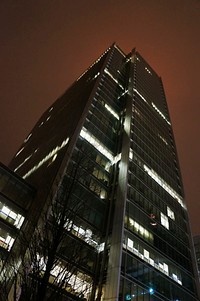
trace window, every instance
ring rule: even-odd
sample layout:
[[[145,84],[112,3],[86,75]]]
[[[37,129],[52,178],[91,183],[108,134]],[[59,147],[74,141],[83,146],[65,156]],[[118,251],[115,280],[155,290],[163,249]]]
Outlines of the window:
[[[168,207],[167,208],[167,213],[168,217],[172,219],[173,220],[175,220],[175,215],[173,211]]]
[[[1,247],[8,250],[9,252],[14,242],[14,238],[9,235],[10,234],[5,231],[6,230],[1,229],[0,230],[0,247]]]
[[[169,229],[169,224],[168,217],[161,212],[161,224],[167,229]]]
[[[20,214],[13,211],[8,207],[4,205],[0,202],[0,217],[17,227],[19,229],[20,229],[24,220],[24,217]]]

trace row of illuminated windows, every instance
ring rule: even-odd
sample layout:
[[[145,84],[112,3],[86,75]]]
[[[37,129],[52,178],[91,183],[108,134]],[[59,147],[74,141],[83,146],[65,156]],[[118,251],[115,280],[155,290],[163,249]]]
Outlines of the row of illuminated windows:
[[[88,228],[86,229],[81,226],[79,226],[75,225],[72,221],[68,220],[66,223],[66,226],[64,227],[68,228],[66,229],[72,232],[72,234],[80,238],[90,245],[96,248],[98,252],[102,252],[104,249],[105,243],[99,243],[99,238],[97,238],[94,234],[91,229]]]
[[[147,118],[146,117],[144,114],[138,107],[136,109],[135,103],[132,107],[132,114],[133,112],[132,118],[132,122],[135,127],[136,124],[138,129],[142,129],[141,132],[142,133],[146,133],[146,139],[148,139],[148,135],[151,134],[152,137],[155,145],[156,144],[159,147],[163,148],[167,146],[169,146],[168,139],[166,138],[166,134],[164,131],[163,132],[159,126]],[[157,133],[158,133],[158,135],[154,135]]]
[[[153,162],[149,160],[145,160],[148,158],[142,156],[143,159],[131,149],[130,150],[129,157],[131,160],[129,163],[129,170],[139,178],[145,183],[148,183],[148,187],[154,186],[158,186],[156,184],[160,185],[161,183],[165,184],[166,182],[163,178],[159,176],[160,182],[160,183],[157,182],[157,178],[151,177],[145,170],[144,166],[147,166],[146,161],[149,165],[154,167],[154,164],[150,165],[149,162],[150,161],[150,163],[154,163]],[[169,201],[171,200],[166,197],[165,196],[164,200],[167,199],[168,204],[172,207],[178,212],[181,212],[181,214],[185,219],[185,211],[182,211],[179,205],[179,202]],[[174,196],[178,193],[173,194],[174,189],[172,188],[170,194],[167,190],[169,196],[171,196],[174,200]],[[157,170],[157,166],[155,166],[156,168],[154,171],[152,168],[153,173],[157,174],[158,176]],[[159,187],[154,187],[154,190],[157,191]],[[179,194],[178,197],[181,201],[182,199],[180,195]],[[166,187],[170,188],[171,187],[167,184],[166,183]]]
[[[119,87],[123,90],[124,88],[118,80],[118,79],[115,78],[107,68],[105,68],[104,71]]]
[[[68,279],[69,279],[67,284],[65,288],[65,290],[73,295],[77,296],[77,295],[83,298],[85,299],[83,300],[89,300],[92,288],[92,282],[90,276],[85,274],[86,273],[78,272],[76,274],[72,274],[71,277],[69,275]],[[62,267],[57,265],[52,271],[51,274],[52,278],[56,277],[56,279],[59,275],[60,281],[62,281],[64,277],[65,277],[67,272],[66,271],[62,273]],[[54,283],[54,279],[52,279],[53,280],[52,282]],[[51,281],[51,277],[50,278],[50,283]]]
[[[95,100],[92,104],[89,111],[89,114],[95,114],[96,117],[100,120],[107,126],[111,128],[117,124],[117,119],[113,116],[112,112],[111,114],[107,108],[106,110],[106,105],[105,101],[101,100]]]
[[[104,120],[105,118],[108,119],[107,124],[108,125],[112,127],[114,123],[116,123],[120,118],[120,114],[118,113],[119,109],[118,107],[116,111],[116,107],[115,109],[116,103],[113,108],[113,103],[108,105],[103,99],[94,99],[93,108],[93,112],[95,109],[95,115],[100,119],[104,118],[102,119]]]
[[[161,129],[156,126],[151,122],[150,121],[146,121],[146,118],[144,118],[143,114],[139,112],[139,110],[135,108],[135,105],[132,110],[134,114],[132,116],[132,132],[135,133],[145,141],[147,141],[152,145],[153,149],[161,149],[165,151],[165,153],[168,152],[171,157],[173,157],[172,153],[174,150],[170,140],[166,138],[166,133],[162,132]]]
[[[148,229],[144,227],[139,223],[132,218],[126,215],[125,218],[125,227],[126,227],[131,231],[138,234],[141,237],[145,240],[153,244],[154,238],[153,233],[151,233]]]
[[[0,229],[0,247],[1,247],[9,251],[10,251],[11,248],[15,240],[15,238],[9,233],[5,230],[1,228]]]
[[[138,232],[140,235],[145,237],[145,239],[147,238],[153,241],[153,237],[152,234],[145,229],[135,221],[131,218],[129,218],[129,225],[133,228],[133,232]],[[169,229],[169,224],[168,217],[166,216],[161,212],[160,220],[161,226],[162,224],[165,228]],[[156,226],[156,222],[155,220],[153,221],[155,224]],[[153,217],[152,218],[153,220]]]
[[[171,156],[171,161],[166,151],[159,150],[159,151],[154,147],[150,147],[152,146],[146,139],[142,139],[138,134],[131,135],[132,137],[131,144],[131,148],[134,149],[138,150],[138,149],[143,151],[144,156],[147,156],[153,162],[154,168],[164,175],[168,180],[170,184],[175,186],[175,188],[178,184],[180,187],[180,180],[178,176],[177,170],[175,166],[173,158]]]
[[[151,76],[152,74],[152,73],[146,66],[145,69]]]
[[[188,245],[188,241],[187,228],[185,223],[181,217],[179,216],[177,210],[176,213],[176,224],[173,220],[174,216],[175,216],[174,211],[172,211],[170,207],[165,204],[157,195],[153,194],[151,190],[147,189],[144,191],[147,192],[145,196],[140,192],[140,188],[139,190],[136,186],[133,188],[129,186],[128,189],[128,197],[131,202],[137,204],[142,210],[146,212],[146,213],[152,220],[151,222],[152,226],[156,226],[159,221],[162,212],[166,215],[170,217],[170,231],[176,238],[177,239],[181,241],[185,244]]]
[[[85,159],[86,163],[81,164],[83,165],[83,168],[85,164],[86,166],[87,167],[91,167],[96,168],[99,170],[100,170],[109,176],[109,174],[111,170],[111,165],[112,167],[110,160],[104,155],[91,143],[86,140],[88,139],[84,139],[80,136],[77,142],[77,144],[75,150],[75,151],[77,151],[73,153],[73,157],[76,156],[76,152],[78,151],[80,151],[79,156],[80,156]],[[75,163],[77,161],[76,158],[74,159]]]
[[[160,224],[170,231],[170,234],[174,236],[179,240],[182,240],[184,243],[188,241],[187,237],[186,232],[184,234],[184,229],[181,229],[180,226],[176,220],[176,224],[173,219],[174,217],[174,213],[168,205],[166,208],[166,204],[162,204],[162,200],[160,203],[162,205],[158,207],[158,206],[149,200],[145,198],[140,197],[136,197],[135,194],[140,195],[140,189],[138,189],[136,184],[135,188],[130,187],[129,189],[128,187],[128,198],[133,202],[139,205],[139,207],[143,209],[147,213],[149,217],[153,218],[152,225],[153,226],[157,226],[157,224]],[[158,208],[162,206],[162,209]],[[183,234],[183,237],[179,235]]]
[[[163,181],[163,183],[158,177],[158,179],[148,174],[146,170],[144,171],[139,168],[133,164],[132,164],[130,169],[129,176],[129,182],[133,187],[138,185],[138,180],[149,188],[153,190],[153,192],[158,194],[159,196],[163,195],[163,191],[164,189],[164,194],[166,193],[171,197],[172,197],[174,201],[175,201],[179,204],[181,201],[182,208],[186,208],[183,205],[183,201],[181,197],[169,186],[164,184],[167,182]],[[177,208],[177,206],[173,205],[171,206]],[[142,190],[142,186],[144,185],[140,184],[141,188]],[[167,197],[168,198],[164,198],[164,200],[169,198]],[[135,170],[136,172],[136,173],[134,172]]]
[[[1,218],[7,221],[11,224],[15,226],[16,228],[20,229],[24,220],[24,217],[20,214],[15,211],[11,210],[8,206],[4,205],[0,200],[0,218]]]
[[[84,124],[84,128],[91,132],[91,134],[97,138],[103,145],[108,148],[110,152],[114,153],[115,151],[116,145],[115,140],[116,142],[116,133],[112,132],[112,137],[107,131],[103,130],[101,124],[96,123],[92,123],[87,119],[86,119]]]
[[[191,256],[189,242],[187,245],[181,241],[175,236],[171,229],[167,231],[164,226],[161,225],[161,217],[159,213],[158,219],[153,213],[147,214],[139,208],[132,202],[127,202],[126,208],[128,219],[127,217],[127,224],[124,225],[131,231],[135,233],[151,244],[162,252],[168,254],[169,257],[173,258],[174,261],[180,263],[180,265],[184,265],[188,260]],[[138,222],[141,226],[145,226],[145,229],[152,233],[154,237],[153,241],[144,236],[133,227],[130,225],[129,218],[134,219],[134,221]],[[170,227],[172,224],[170,222]],[[185,267],[188,268],[188,266]]]
[[[167,171],[160,167],[155,160],[152,160],[150,156],[147,157],[145,153],[141,154],[143,159],[144,160],[137,160],[138,154],[138,152],[136,156],[132,147],[129,152],[130,166],[130,171],[138,176],[143,182],[148,183],[150,179],[149,175],[148,174],[144,169],[144,165],[147,165],[152,167],[152,168],[157,174],[161,175],[163,175],[159,177],[164,180],[167,184],[169,186],[174,190],[173,188],[174,186],[176,190],[179,190],[178,182],[176,183],[174,179],[175,178],[170,177],[168,173],[166,173]],[[136,148],[139,149],[138,147],[134,147],[134,151]],[[153,178],[151,179],[154,181],[155,181]],[[140,162],[145,162],[145,164],[143,163]],[[139,167],[136,166],[139,165]]]
[[[87,71],[85,71],[78,77],[76,81],[79,81],[89,70],[101,60],[110,49],[110,46],[92,65],[90,65],[88,69],[85,70]]]
[[[98,119],[95,114],[88,114],[88,117],[87,117],[85,122],[84,125],[86,128],[89,127],[93,127],[93,125],[99,129],[107,138],[108,144],[112,144],[114,140],[115,141],[117,133],[117,128],[114,127],[114,123],[111,128],[108,124],[107,126],[106,122],[107,120],[102,119],[104,118]],[[104,138],[102,139],[101,137],[101,141],[105,139]]]
[[[107,149],[100,141],[85,128],[83,127],[80,133],[80,136],[90,143],[92,145],[101,153],[106,157],[112,162],[114,157],[113,156],[112,152]]]
[[[153,101],[154,97],[157,97],[157,92],[155,92],[149,84],[150,83],[146,81],[146,84],[143,83],[145,83],[145,79],[144,77],[141,83],[141,81],[137,79],[135,84],[136,88],[133,89],[140,97],[143,101],[155,110],[156,114],[162,118],[166,123],[167,125],[171,125],[171,124],[166,115],[166,112],[165,114],[157,107]],[[162,92],[161,89],[159,89],[160,99],[163,98]],[[163,100],[165,99],[161,99]],[[164,102],[163,103],[164,105]]]
[[[51,118],[51,114],[50,116],[49,114],[45,121],[43,121],[39,124],[39,128],[40,127],[45,123]],[[24,150],[25,146],[24,146],[16,153],[15,157],[16,157]],[[31,132],[24,141],[25,144],[30,138],[31,138],[32,134]],[[51,112],[53,109],[53,107],[51,107],[48,112]]]
[[[161,143],[160,143],[154,139],[157,135],[156,136],[156,131],[153,133],[146,132],[141,129],[141,124],[138,128],[138,123],[136,123],[133,128],[131,132],[131,138],[134,142],[140,146],[145,149],[145,146],[147,150],[148,148],[148,152],[152,153],[154,157],[156,153],[156,158],[160,160],[160,161],[163,166],[172,177],[173,177],[174,173],[174,165],[173,161],[174,159],[174,155],[170,149],[163,145],[162,141],[161,139]]]
[[[151,149],[161,154],[161,159],[164,155],[165,157],[165,161],[170,161],[166,164],[173,167],[172,161],[173,163],[175,159],[176,161],[176,152],[172,135],[171,134],[168,130],[164,129],[163,129],[156,124],[152,123],[151,119],[149,120],[145,117],[144,119],[144,115],[142,112],[143,118],[138,119],[138,115],[135,114],[135,118],[132,119],[132,132],[136,134],[139,138],[145,142],[146,140],[147,145],[151,146]],[[134,138],[135,139],[138,137]],[[177,168],[177,163],[176,166]]]
[[[118,119],[119,114],[120,115],[121,108],[121,104],[119,101],[115,101],[118,99],[116,97],[119,97],[118,94],[115,97],[111,97],[105,93],[103,89],[98,89],[94,97],[94,102],[91,104],[96,106],[94,107],[97,108],[100,112],[104,113],[104,112],[109,109],[105,107],[105,103],[110,107],[111,107],[113,111],[117,117],[115,118],[114,115],[110,112],[109,112],[111,116],[110,116],[113,120],[116,119]]]
[[[136,80],[135,85],[139,93],[143,95],[148,102],[149,107],[151,106],[155,111],[157,115],[161,117],[166,123],[166,125],[170,125],[170,123],[167,116],[168,114],[166,111],[165,107],[165,99],[164,99],[160,84],[156,88],[155,83],[152,86],[148,80],[145,81],[145,77],[143,75],[142,82],[139,77],[140,76],[136,76]],[[162,110],[160,109],[155,105],[153,101],[155,99],[159,99],[160,103],[162,103],[162,105],[164,105],[163,109]],[[163,114],[163,110],[165,111]]]
[[[119,94],[121,91],[121,89],[120,88],[118,92],[117,86],[112,85],[110,82],[108,76],[107,78],[103,78],[101,82],[100,81],[100,85],[97,88],[97,93],[98,93],[102,96],[106,96],[110,99],[112,100],[113,99],[117,99],[119,95]]]
[[[99,152],[109,160],[111,164],[114,164],[120,160],[120,154],[113,156],[113,153],[97,138],[89,131],[85,128],[83,127],[80,133],[80,137],[81,137],[84,139],[94,147]]]
[[[110,106],[112,106],[112,107],[116,112],[120,112],[119,106],[118,105],[117,100],[120,94],[118,93],[114,93],[117,95],[113,95],[113,93],[111,93],[102,89],[99,88],[97,92],[96,93],[95,99],[104,99],[106,103]],[[116,100],[116,104],[113,104],[113,100]]]
[[[144,169],[150,177],[154,180],[166,191],[184,208],[186,208],[182,197],[163,179],[151,168],[150,169],[147,165],[143,165]]]
[[[148,301],[161,301],[165,300],[182,301],[195,301],[197,300],[195,296],[196,294],[193,283],[191,278],[187,278],[186,286],[178,284],[178,281],[172,279],[164,273],[161,265],[160,268],[156,268],[149,264],[148,260],[142,261],[138,255],[134,256],[133,252],[123,252],[122,261],[122,270],[123,276],[121,277],[120,290],[120,295],[119,300]],[[124,299],[120,298],[123,294]],[[166,270],[168,264],[166,262]],[[186,291],[189,290],[190,292]]]
[[[132,109],[133,114],[132,117],[132,122],[133,126],[137,126],[137,127],[141,132],[145,134],[146,132],[146,136],[148,139],[148,136],[150,133],[153,138],[155,143],[162,148],[166,147],[165,148],[167,149],[172,148],[173,150],[173,144],[170,137],[169,132],[166,132],[166,129],[163,129],[153,122],[147,118],[146,117],[142,111],[141,108],[136,108],[135,104]],[[164,141],[160,139],[159,135],[158,137],[157,134],[158,132],[164,139]],[[165,143],[162,142],[166,141],[165,142]]]
[[[155,117],[154,110],[152,112],[153,107],[149,105],[148,105],[144,102],[138,101],[140,100],[139,97],[138,98],[136,94],[136,100],[134,103],[134,108],[136,107],[140,113],[142,114],[137,116],[140,117],[142,116],[141,120],[147,128],[148,128],[150,124],[152,127],[153,128],[157,129],[163,136],[170,140],[171,140],[171,136],[169,131],[169,127],[165,124],[160,123]]]
[[[159,115],[170,125],[171,125],[171,124],[166,117],[159,109],[152,101],[151,105],[152,103],[152,107],[156,110],[156,113],[157,111]]]
[[[136,75],[136,77],[134,83],[134,91],[135,97],[140,98],[139,100],[141,101],[141,99],[143,100],[144,104],[150,108],[151,104],[151,100],[154,99],[155,95],[154,90],[153,92],[152,86],[150,89],[149,85],[145,85],[143,80],[142,84],[141,82]]]
[[[179,190],[179,186],[176,186],[176,192],[174,188],[175,187],[170,186],[163,178],[163,182],[161,177],[157,177],[154,173],[153,171],[145,170],[146,174],[146,176],[144,175],[141,176],[145,177],[145,182],[143,179],[143,183],[144,181],[148,187],[152,189],[162,197],[164,197],[164,199],[168,198],[167,195],[171,196],[181,207],[185,209],[185,205],[181,196],[179,193],[178,188]],[[147,154],[144,155],[144,153],[142,149],[136,146],[134,150],[138,157],[144,158],[145,164],[146,162],[149,166],[150,164],[150,160],[148,160],[149,158]]]
[[[160,255],[150,249],[148,249],[148,246],[143,247],[138,240],[133,240],[128,237],[127,236],[127,240],[125,244],[124,243],[124,248],[126,248],[134,254],[139,257],[143,260],[147,262],[155,268],[169,277],[175,281],[182,285],[182,280],[181,271],[176,266],[169,262],[167,258],[165,259],[161,257],[160,256]]]
[[[91,105],[89,112],[89,114],[93,114],[107,126],[112,129],[113,128],[117,129],[119,122],[119,120],[113,116],[113,114],[106,108],[107,104],[104,100],[99,98],[98,101],[96,98]],[[116,116],[121,116],[117,113],[116,109],[115,112],[118,115]],[[111,107],[111,104],[109,104],[109,107]],[[114,111],[114,109],[112,106],[112,110]]]
[[[64,263],[60,261],[54,267],[51,271],[51,275],[49,279],[49,282],[54,284],[54,286],[57,281],[57,283],[62,282],[62,288],[73,295],[80,295],[88,300],[91,291],[92,285],[91,277],[85,273],[84,274],[80,271],[78,270],[75,272],[70,272],[67,267]],[[38,254],[37,254],[38,270],[42,270],[41,271],[42,274],[46,269],[46,263],[43,257],[42,257]]]
[[[57,153],[68,144],[69,140],[69,136],[67,139],[63,140],[62,144],[56,147],[49,153],[40,161],[39,161],[37,165],[36,165],[27,172],[23,177],[24,179],[31,175],[34,172],[38,169],[44,164],[49,161],[53,162],[56,158],[57,157]],[[16,171],[24,165],[38,150],[37,148],[34,152],[24,159],[24,161],[17,166],[14,170],[15,171]]]
[[[135,108],[135,105],[133,105],[132,110],[132,112],[136,114],[134,117],[135,118],[136,118],[136,115],[140,120],[139,124],[141,124],[141,121],[144,121],[144,116],[139,110]],[[163,136],[165,135],[162,134],[161,136],[159,132],[158,133],[156,136],[157,138],[158,136],[160,140],[161,138],[162,143],[164,143],[163,148],[165,145],[165,148],[169,145],[167,141]],[[154,145],[156,145],[160,148],[162,144],[159,143],[160,141],[156,139],[154,138],[156,137],[152,137],[154,142]],[[152,134],[155,133],[155,132],[152,133],[152,128],[148,127],[148,129],[147,133],[151,132]],[[149,135],[148,134],[145,138],[151,142],[151,140],[147,139],[150,137],[148,137]],[[142,134],[144,131],[144,126],[143,129]],[[135,125],[135,119],[134,122],[133,122]],[[149,122],[148,123],[149,125]],[[145,130],[146,132],[146,129]]]
[[[54,161],[56,159],[57,155],[57,153],[67,145],[69,141],[69,137],[67,139],[63,140],[62,144],[56,147],[50,152],[40,161],[24,175],[23,178],[25,179],[31,175],[34,172],[47,162],[50,161]],[[30,156],[26,158],[20,166],[21,167],[27,160],[27,158],[29,159],[32,155],[30,155]]]
[[[89,189],[99,196],[102,199],[106,199],[107,197],[107,192],[105,188],[104,188],[100,185],[95,180],[91,179],[91,180],[88,187],[89,187]],[[85,184],[85,181],[82,182]]]

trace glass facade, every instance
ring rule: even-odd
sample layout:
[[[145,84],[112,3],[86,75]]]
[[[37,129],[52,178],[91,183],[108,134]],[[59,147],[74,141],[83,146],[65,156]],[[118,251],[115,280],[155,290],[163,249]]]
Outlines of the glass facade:
[[[42,116],[26,139],[9,166],[38,189],[40,198],[40,208],[44,207],[47,196],[52,187],[61,183],[65,185],[66,178],[70,181],[72,170],[78,170],[78,175],[72,203],[79,204],[82,209],[77,214],[71,231],[74,241],[82,241],[88,259],[80,269],[74,280],[70,282],[72,297],[78,289],[86,300],[119,300],[148,301],[152,300],[197,301],[198,297],[190,231],[176,149],[166,101],[161,79],[135,49],[126,56],[116,45],[112,45]],[[62,253],[67,257],[67,250],[62,249]],[[83,289],[76,287],[81,281]],[[38,210],[38,202],[34,211]]]
[[[35,190],[30,186],[22,179],[15,174],[5,166],[0,163],[0,269],[2,268],[5,261],[13,248],[13,246],[25,219],[29,207],[34,196]],[[0,281],[2,280],[0,276]]]

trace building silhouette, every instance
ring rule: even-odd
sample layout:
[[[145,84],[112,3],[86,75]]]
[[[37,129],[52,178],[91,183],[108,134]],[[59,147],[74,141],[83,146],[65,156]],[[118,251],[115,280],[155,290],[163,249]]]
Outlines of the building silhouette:
[[[74,224],[71,233],[73,239],[87,245],[89,254],[87,263],[79,265],[79,282],[84,282],[85,289],[81,291],[76,282],[69,284],[73,288],[67,298],[73,298],[78,290],[80,298],[88,300],[126,300],[141,301],[154,300],[193,301],[198,300],[197,276],[186,205],[174,138],[161,78],[156,73],[134,48],[129,54],[125,53],[114,43],[91,65],[41,117],[25,140],[8,167],[37,189],[37,196],[31,207],[32,218],[39,222],[41,213],[45,210],[50,194],[55,194],[61,186],[65,187],[72,178],[72,170],[75,170],[75,186],[72,199],[77,204],[81,204],[81,211],[77,211],[73,219]],[[89,275],[84,280],[81,275]]]
[[[197,264],[198,270],[199,280],[200,278],[200,235],[197,235],[193,237],[194,243],[195,252]]]
[[[0,164],[0,248],[1,246],[0,267],[1,267],[3,261],[7,256],[8,252],[11,250],[17,236],[21,228],[26,217],[27,213],[35,194],[35,189],[26,183],[22,178],[18,176],[1,163]]]

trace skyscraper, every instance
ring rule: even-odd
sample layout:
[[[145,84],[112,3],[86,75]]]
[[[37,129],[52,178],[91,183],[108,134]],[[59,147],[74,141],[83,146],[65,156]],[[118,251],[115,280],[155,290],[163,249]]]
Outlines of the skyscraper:
[[[40,212],[45,208],[50,192],[55,193],[61,184],[65,186],[65,176],[71,179],[71,169],[76,168],[76,186],[73,192],[73,201],[79,204],[84,204],[76,215],[72,235],[87,244],[90,251],[90,257],[84,267],[80,265],[79,282],[84,282],[83,297],[88,300],[129,300],[140,301],[153,300],[194,301],[198,299],[196,276],[188,217],[171,123],[161,79],[135,49],[126,55],[115,43],[103,53],[41,117],[11,162],[10,167],[19,175],[38,190],[37,199],[32,208],[33,215],[36,220],[40,218]],[[74,281],[71,296],[78,290],[77,282]],[[81,275],[88,275],[88,279],[83,279]]]

